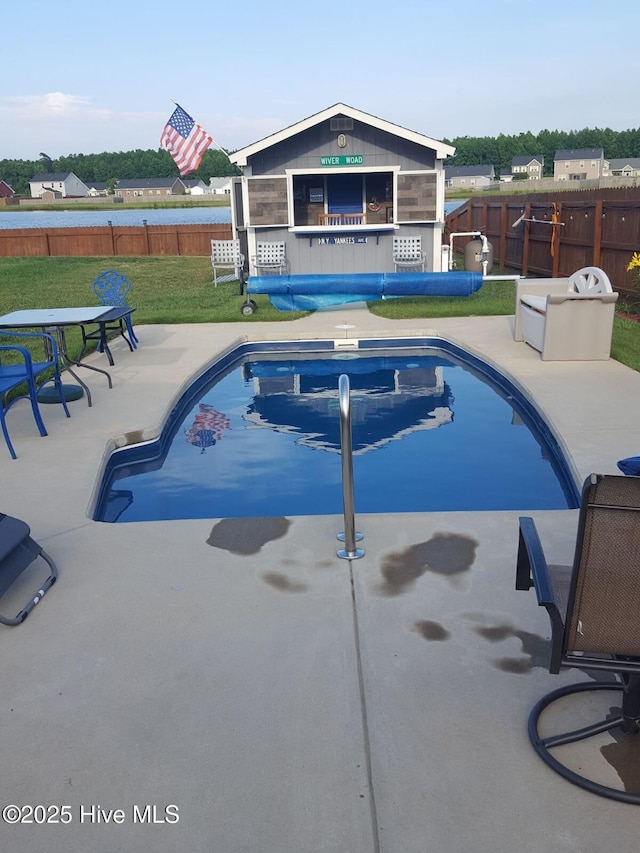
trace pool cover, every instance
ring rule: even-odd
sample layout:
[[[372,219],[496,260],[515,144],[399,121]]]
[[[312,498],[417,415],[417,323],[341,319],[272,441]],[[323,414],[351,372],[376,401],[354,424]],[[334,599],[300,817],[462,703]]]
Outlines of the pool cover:
[[[482,273],[460,272],[426,273],[416,272],[269,276],[251,277],[247,284],[247,294],[267,294],[272,304],[279,310],[312,310],[352,302],[369,301],[406,296],[435,296],[466,297],[478,291],[483,283]]]

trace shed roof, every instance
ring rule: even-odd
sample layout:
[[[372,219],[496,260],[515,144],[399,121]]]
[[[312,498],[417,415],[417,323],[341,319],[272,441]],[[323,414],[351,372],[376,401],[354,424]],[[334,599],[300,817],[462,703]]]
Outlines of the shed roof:
[[[229,156],[230,161],[240,166],[245,166],[249,157],[265,149],[273,146],[322,122],[339,115],[348,117],[435,151],[438,158],[444,158],[455,154],[455,148],[444,143],[359,110],[342,103],[337,103],[322,111],[302,120],[235,152]]]

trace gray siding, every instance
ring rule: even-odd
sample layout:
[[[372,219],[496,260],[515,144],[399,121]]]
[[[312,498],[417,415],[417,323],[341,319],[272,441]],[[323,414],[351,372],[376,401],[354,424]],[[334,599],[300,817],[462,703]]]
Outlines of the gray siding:
[[[398,166],[400,162],[404,170],[435,168],[435,152],[393,135],[355,121],[353,131],[346,132],[347,144],[345,148],[339,148],[337,142],[338,133],[329,129],[329,120],[251,156],[250,168],[245,169],[245,175],[281,175],[288,169],[299,169],[320,170],[320,157],[328,155],[351,155],[360,154],[364,156],[363,168]]]
[[[382,232],[378,235],[371,232],[350,232],[317,234],[290,234],[287,228],[256,229],[256,241],[286,241],[290,274],[343,274],[393,272],[392,249],[394,235],[409,236],[422,236],[423,248],[427,254],[426,270],[430,271],[435,268],[431,250],[433,226],[403,226],[396,232]],[[354,241],[365,238],[365,244]],[[323,242],[330,239],[337,241],[332,243]]]

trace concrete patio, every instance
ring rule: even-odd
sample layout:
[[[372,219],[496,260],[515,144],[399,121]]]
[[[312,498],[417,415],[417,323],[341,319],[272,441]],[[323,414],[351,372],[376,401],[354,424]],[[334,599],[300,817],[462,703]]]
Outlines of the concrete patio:
[[[39,438],[26,403],[14,407],[7,420],[19,459],[13,461],[1,443],[2,511],[24,519],[58,565],[61,577],[21,627],[0,629],[3,656],[1,805],[69,807],[53,823],[0,824],[2,853],[116,853],[205,853],[510,853],[636,851],[640,815],[634,807],[605,800],[570,785],[546,767],[534,753],[525,731],[528,711],[541,695],[565,682],[584,679],[575,670],[552,677],[544,667],[550,623],[533,594],[514,591],[518,512],[359,515],[366,556],[350,563],[335,557],[342,516],[108,524],[91,521],[88,514],[104,454],[114,436],[152,437],[182,385],[218,352],[244,336],[261,339],[342,337],[341,324],[353,325],[350,337],[438,333],[501,368],[531,395],[560,437],[580,482],[591,472],[615,473],[617,459],[640,453],[640,375],[615,362],[542,362],[537,352],[513,339],[513,316],[387,322],[356,306],[318,312],[298,322],[136,327],[141,347],[131,354],[122,341],[114,343],[113,386],[85,371],[95,401],[75,401],[68,421],[58,406],[42,406],[49,436]],[[599,748],[614,741],[604,734],[589,747],[578,747],[580,767],[612,785],[640,786],[640,760],[631,765]],[[550,561],[571,563],[578,511],[534,512]],[[10,612],[18,589],[2,599],[2,612]],[[92,355],[89,361],[106,367],[105,356]],[[606,710],[610,695],[593,700]]]

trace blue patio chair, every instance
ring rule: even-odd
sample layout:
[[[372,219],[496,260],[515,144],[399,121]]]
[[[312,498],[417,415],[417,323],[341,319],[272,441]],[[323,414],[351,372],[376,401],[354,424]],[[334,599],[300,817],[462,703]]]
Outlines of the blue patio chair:
[[[46,436],[47,432],[39,410],[37,397],[38,389],[52,381],[58,391],[66,416],[70,417],[62,386],[56,341],[51,335],[43,333],[10,332],[3,330],[1,334],[3,338],[32,339],[42,339],[45,351],[45,361],[34,362],[30,351],[24,346],[17,344],[0,344],[0,425],[12,459],[17,457],[8,433],[5,416],[9,409],[21,398],[29,398],[35,421],[41,436]],[[7,394],[24,385],[28,388],[25,393],[18,394],[7,400]],[[43,381],[37,383],[38,377],[43,377]]]
[[[122,274],[114,270],[107,270],[99,275],[92,284],[93,290],[102,305],[114,307],[128,307],[127,298],[132,283]],[[130,316],[125,316],[125,323],[132,347],[137,349],[138,340],[135,334]]]

